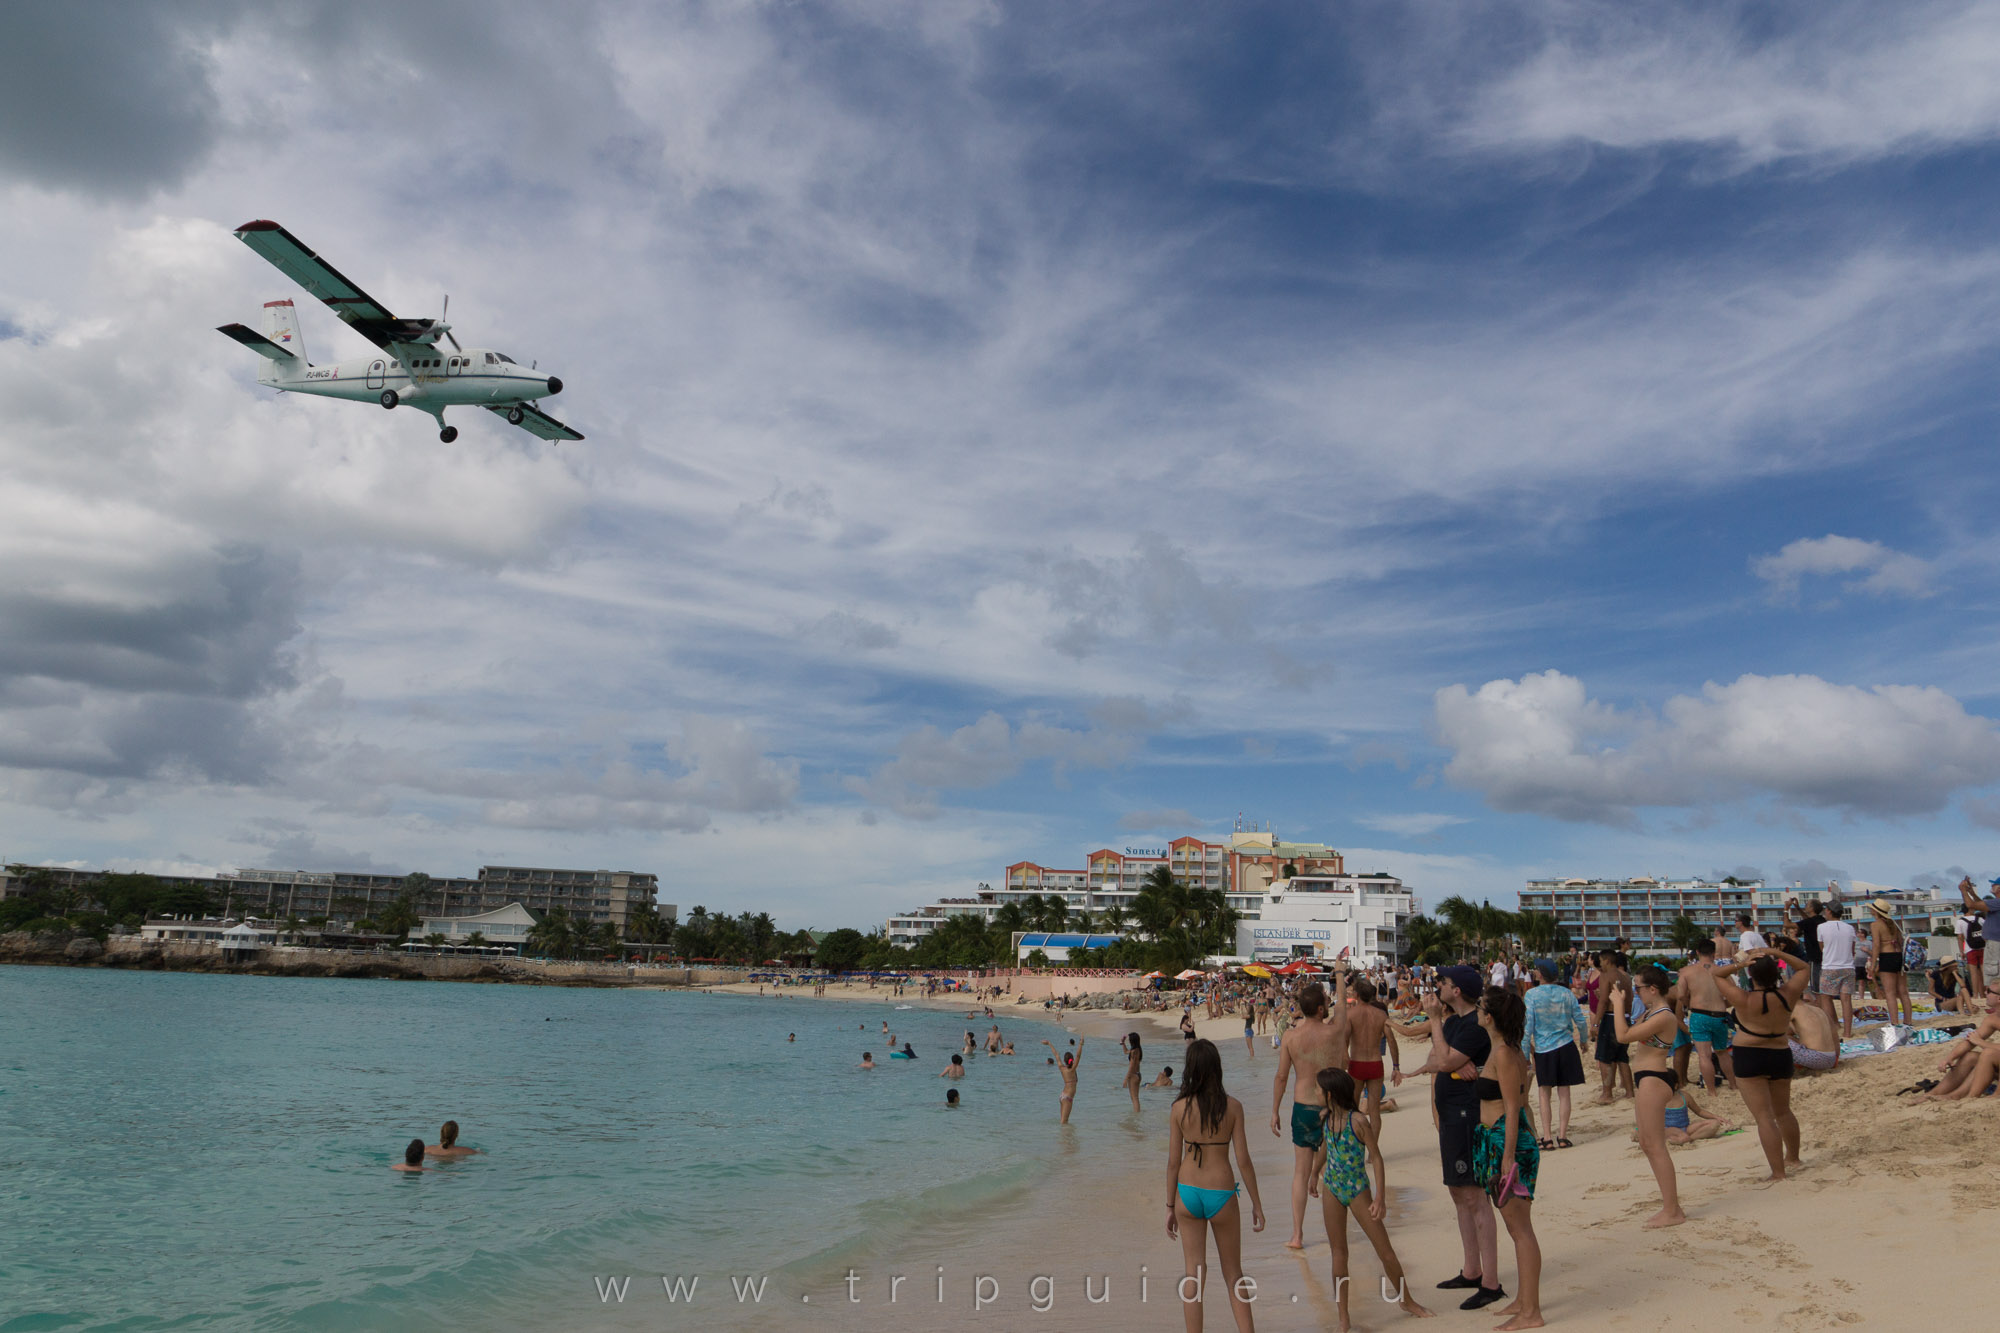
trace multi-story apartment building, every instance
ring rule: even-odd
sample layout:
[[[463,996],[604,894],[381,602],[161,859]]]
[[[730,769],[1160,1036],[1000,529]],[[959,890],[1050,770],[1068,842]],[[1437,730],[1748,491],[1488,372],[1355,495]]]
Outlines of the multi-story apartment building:
[[[1083,870],[1050,868],[1028,860],[1007,865],[997,887],[982,884],[975,898],[949,898],[887,918],[886,933],[896,943],[914,944],[948,915],[977,913],[990,921],[1007,903],[1026,904],[1030,898],[1061,900],[1073,921],[1081,912],[1101,921],[1103,912],[1129,908],[1149,875],[1162,868],[1190,887],[1222,892],[1228,904],[1245,918],[1254,919],[1262,912],[1270,884],[1290,873],[1340,876],[1343,869],[1340,853],[1321,843],[1279,843],[1268,830],[1238,830],[1225,842],[1212,842],[1189,835],[1151,846],[1101,847],[1087,854]]]
[[[539,914],[560,906],[573,917],[594,923],[611,923],[623,930],[633,911],[643,904],[655,904],[662,917],[676,914],[672,904],[657,904],[657,876],[645,872],[487,866],[474,878],[426,877],[417,898],[420,910],[439,916],[476,914],[517,902]],[[245,869],[213,876],[157,876],[166,884],[200,887],[225,917],[248,913],[274,919],[323,917],[348,923],[375,915],[413,887],[412,877],[386,874]],[[59,886],[89,896],[91,882],[108,872],[52,868]],[[0,897],[7,897],[19,887],[0,870]]]
[[[1724,922],[1732,925],[1739,912],[1751,915],[1761,930],[1775,929],[1782,920],[1782,899],[1775,907],[1759,901],[1763,881],[1708,881],[1697,878],[1679,881],[1643,876],[1623,880],[1569,879],[1529,880],[1520,895],[1520,909],[1552,913],[1577,947],[1587,949],[1608,947],[1621,938],[1637,949],[1670,948],[1669,928],[1675,916],[1686,915],[1706,930]]]

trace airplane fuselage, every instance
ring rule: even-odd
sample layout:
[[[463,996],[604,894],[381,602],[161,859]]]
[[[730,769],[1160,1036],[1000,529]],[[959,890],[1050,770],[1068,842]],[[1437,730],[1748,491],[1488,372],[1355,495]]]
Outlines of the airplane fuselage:
[[[379,402],[385,390],[395,392],[400,405],[427,410],[456,405],[489,406],[531,402],[560,391],[560,379],[521,368],[494,351],[477,349],[411,358],[413,364],[385,355],[310,366],[295,375],[284,375],[279,367],[268,365],[259,380],[283,391],[359,401]]]

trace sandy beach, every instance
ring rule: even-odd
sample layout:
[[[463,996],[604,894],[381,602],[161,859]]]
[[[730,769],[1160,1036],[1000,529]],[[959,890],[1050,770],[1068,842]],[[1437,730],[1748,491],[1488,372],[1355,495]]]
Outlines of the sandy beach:
[[[1794,1092],[1805,1166],[1793,1179],[1770,1185],[1753,1126],[1739,1099],[1727,1092],[1701,1100],[1746,1131],[1673,1150],[1687,1224],[1660,1232],[1640,1227],[1659,1204],[1650,1171],[1633,1140],[1630,1101],[1594,1108],[1594,1070],[1572,1117],[1573,1149],[1544,1153],[1534,1217],[1544,1251],[1543,1306],[1549,1326],[1653,1327],[1670,1318],[1712,1328],[1910,1327],[1969,1318],[1967,1274],[1982,1263],[2000,1188],[1985,1148],[2000,1128],[2000,1098],[1946,1105],[1916,1104],[1893,1093],[1934,1071],[1944,1048],[1928,1045],[1847,1061],[1830,1074],[1798,1077]],[[821,1316],[834,1328],[934,1327],[940,1310],[971,1319],[973,1270],[999,1275],[999,1299],[976,1315],[988,1327],[1180,1328],[1180,1312],[1165,1286],[1179,1276],[1179,1248],[1164,1232],[1166,1089],[1144,1093],[1144,1112],[1105,1115],[1103,1102],[1059,1128],[1050,1091],[1050,1152],[1062,1167],[1017,1209],[1002,1209],[972,1231],[935,1237],[908,1256],[907,1272],[942,1265],[958,1282],[944,1303],[886,1306],[863,1288],[864,1303],[848,1306],[841,1286],[827,1282]],[[1244,1238],[1245,1272],[1258,1281],[1257,1325],[1281,1330],[1331,1327],[1333,1317],[1325,1235],[1312,1200],[1304,1253],[1285,1251],[1292,1147],[1267,1131],[1276,1058],[1265,1037],[1247,1054],[1238,1018],[1197,1021],[1223,1053],[1229,1090],[1246,1104],[1267,1227]],[[1449,1321],[1492,1326],[1433,1284],[1456,1273],[1460,1254],[1453,1209],[1440,1177],[1426,1081],[1407,1082],[1384,1126],[1392,1239],[1421,1300]],[[1178,1011],[1161,1016],[1073,1010],[1064,1025],[1108,1046],[1137,1026],[1147,1043],[1146,1070],[1179,1062]],[[1380,1269],[1357,1227],[1350,1235],[1356,1328],[1393,1328],[1405,1317],[1371,1297]],[[1024,1285],[1036,1273],[1054,1277],[1053,1310],[1032,1311]],[[1085,1062],[1084,1082],[1114,1082],[1121,1071],[1115,1049]],[[1086,1304],[1083,1275],[1109,1275],[1112,1300]],[[1218,1291],[1206,1303],[1206,1328],[1234,1327]],[[996,1017],[1052,1018],[1039,1005],[995,1005]],[[1514,1257],[1502,1229],[1502,1284],[1514,1291]],[[884,1000],[880,992],[835,990],[829,997]],[[966,1008],[964,1001],[901,1001],[941,1009]],[[1152,1283],[1146,1304],[1136,1297],[1141,1266]],[[1422,1064],[1422,1042],[1403,1063]]]

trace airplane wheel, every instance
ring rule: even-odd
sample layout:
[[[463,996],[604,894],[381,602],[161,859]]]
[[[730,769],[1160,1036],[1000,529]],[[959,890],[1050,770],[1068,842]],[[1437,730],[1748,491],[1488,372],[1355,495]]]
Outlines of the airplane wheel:
[[[444,426],[440,433],[440,437],[441,441],[448,444],[455,441],[459,433],[457,428],[452,426]]]
[[[508,411],[507,416],[508,423],[518,426],[522,424],[525,419],[525,413],[522,408],[517,405]]]
[[[399,404],[399,396],[395,390],[384,390],[380,396],[381,405],[386,409],[393,409]]]

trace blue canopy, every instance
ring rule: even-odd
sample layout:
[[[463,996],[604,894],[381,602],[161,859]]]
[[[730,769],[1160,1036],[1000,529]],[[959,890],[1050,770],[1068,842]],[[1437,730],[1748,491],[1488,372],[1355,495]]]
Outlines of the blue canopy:
[[[1022,936],[1020,948],[1104,948],[1123,939],[1120,935],[1068,933],[1032,933]]]

